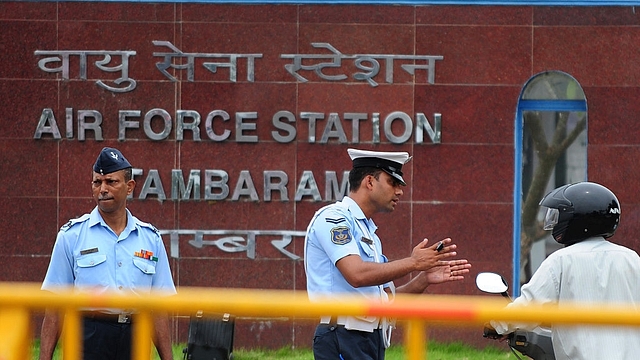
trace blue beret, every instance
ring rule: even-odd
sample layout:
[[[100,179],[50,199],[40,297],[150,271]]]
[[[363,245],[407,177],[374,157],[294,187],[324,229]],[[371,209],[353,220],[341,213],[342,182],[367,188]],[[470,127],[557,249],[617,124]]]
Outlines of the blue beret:
[[[105,147],[99,154],[93,167],[93,171],[102,175],[105,175],[120,170],[132,167],[132,166],[123,155],[120,151],[114,148]]]

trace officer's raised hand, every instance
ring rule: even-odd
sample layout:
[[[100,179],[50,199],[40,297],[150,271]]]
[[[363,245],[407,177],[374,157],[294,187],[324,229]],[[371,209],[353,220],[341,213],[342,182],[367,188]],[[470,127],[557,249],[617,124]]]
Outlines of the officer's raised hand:
[[[416,270],[428,270],[436,266],[442,266],[447,265],[446,259],[456,256],[458,254],[454,251],[457,246],[453,244],[451,238],[446,238],[432,245],[428,245],[429,240],[425,238],[422,242],[415,246],[412,251],[411,258],[415,263]]]

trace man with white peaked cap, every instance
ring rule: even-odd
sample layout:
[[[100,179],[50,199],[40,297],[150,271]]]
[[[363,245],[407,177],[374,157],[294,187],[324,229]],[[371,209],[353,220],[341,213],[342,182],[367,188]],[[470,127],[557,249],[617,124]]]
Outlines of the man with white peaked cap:
[[[467,260],[446,260],[456,255],[456,245],[448,238],[429,246],[426,238],[413,248],[411,256],[390,262],[382,253],[382,244],[375,232],[377,228],[371,217],[376,213],[394,211],[406,183],[403,177],[402,166],[412,159],[407,152],[384,152],[348,149],[348,153],[353,163],[349,176],[349,194],[340,201],[322,208],[316,212],[307,229],[304,258],[308,295],[311,301],[331,301],[346,295],[355,295],[386,302],[394,293],[423,293],[429,285],[462,280],[471,266]],[[387,320],[375,317],[326,316],[321,318],[313,339],[313,351],[315,360],[377,360],[384,359],[384,353],[390,342],[391,327]],[[396,289],[392,281],[417,271],[409,282]]]

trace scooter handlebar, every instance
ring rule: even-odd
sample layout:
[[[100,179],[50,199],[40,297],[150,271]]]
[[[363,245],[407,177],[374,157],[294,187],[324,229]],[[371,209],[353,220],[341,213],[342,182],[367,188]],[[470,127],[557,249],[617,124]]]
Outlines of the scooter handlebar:
[[[498,334],[494,328],[488,327],[485,326],[483,332],[483,336],[484,338],[495,339],[493,340],[502,338],[502,335]]]

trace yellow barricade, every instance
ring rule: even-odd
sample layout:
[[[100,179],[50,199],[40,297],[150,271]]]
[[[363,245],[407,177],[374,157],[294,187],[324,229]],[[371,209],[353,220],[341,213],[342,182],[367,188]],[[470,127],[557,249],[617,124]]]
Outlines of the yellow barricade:
[[[505,309],[505,302],[502,298],[487,296],[398,295],[393,302],[385,303],[373,302],[360,298],[348,297],[325,302],[309,302],[305,291],[231,289],[227,288],[179,288],[177,295],[166,297],[159,296],[147,297],[123,296],[115,294],[75,294],[69,290],[54,294],[40,290],[40,284],[30,283],[0,283],[0,346],[0,360],[23,360],[29,358],[31,336],[30,321],[31,312],[47,309],[56,309],[65,314],[65,325],[63,331],[63,356],[65,360],[81,360],[80,308],[133,308],[137,310],[133,355],[135,360],[148,360],[151,354],[152,312],[157,311],[168,312],[175,315],[186,315],[201,310],[207,312],[223,312],[246,317],[285,317],[315,321],[323,315],[366,315],[395,318],[406,324],[405,349],[408,360],[426,359],[426,325],[460,324],[478,327],[490,320],[575,324],[606,324],[630,326],[640,326],[640,313],[632,307],[608,307],[604,304],[586,306],[573,303],[570,311],[553,306],[530,306],[524,309]]]

